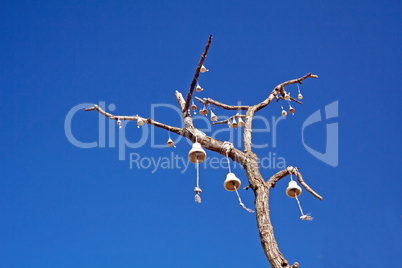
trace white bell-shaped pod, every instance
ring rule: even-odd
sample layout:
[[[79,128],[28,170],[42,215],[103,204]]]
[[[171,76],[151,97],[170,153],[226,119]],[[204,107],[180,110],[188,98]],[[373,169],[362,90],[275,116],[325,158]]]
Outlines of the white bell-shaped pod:
[[[212,110],[211,112],[211,121],[217,121],[217,117],[213,112]]]
[[[293,198],[300,195],[302,191],[301,187],[297,185],[296,181],[291,180],[288,185],[287,190],[286,188],[286,193],[288,196]]]
[[[303,96],[300,92],[298,95],[298,99],[300,100],[303,99]]]
[[[224,182],[224,188],[228,191],[235,191],[235,190],[240,188],[241,184],[240,178],[239,180],[234,173],[228,173],[225,181]]]
[[[202,72],[200,73],[204,73],[210,70],[206,69],[206,68],[203,64],[200,70]]]
[[[137,125],[140,126],[142,126],[144,122],[143,122],[142,118],[139,117],[137,121]]]
[[[203,91],[203,87],[202,89],[201,86],[198,84],[197,83],[196,90],[198,92],[199,92]]]
[[[200,143],[196,142],[194,143],[193,144],[192,148],[189,152],[188,159],[189,157],[190,162],[195,163],[197,163],[197,159],[199,164],[200,163],[202,163],[206,158],[206,153],[203,148],[202,148]]]
[[[245,122],[241,119],[243,118],[239,118],[238,121],[238,125],[239,127],[243,127],[245,124]]]
[[[291,106],[290,105],[289,112],[289,113],[293,114],[295,111],[295,109]]]
[[[169,137],[168,141],[167,142],[167,146],[170,147],[174,146],[174,144],[173,140]]]
[[[235,118],[234,118],[232,122],[232,126],[233,128],[237,128],[238,125]]]

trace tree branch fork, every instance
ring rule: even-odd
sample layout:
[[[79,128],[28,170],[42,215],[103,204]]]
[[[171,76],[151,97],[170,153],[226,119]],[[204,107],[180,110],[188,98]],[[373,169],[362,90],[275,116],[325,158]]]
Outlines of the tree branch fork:
[[[157,121],[151,118],[143,118],[138,115],[134,116],[114,115],[103,110],[97,105],[85,109],[85,111],[96,111],[112,120],[122,120],[137,121],[141,119],[144,123],[172,132],[189,139],[193,142],[197,141],[206,149],[213,151],[230,158],[234,161],[240,163],[245,169],[249,184],[245,189],[252,188],[256,196],[255,203],[256,207],[257,223],[264,252],[269,262],[273,268],[282,268],[280,267],[296,268],[300,266],[296,261],[291,267],[279,250],[273,234],[273,228],[270,222],[269,213],[268,198],[270,189],[275,187],[276,183],[288,175],[295,175],[300,184],[317,199],[322,200],[322,197],[318,194],[305,183],[299,170],[299,168],[290,166],[285,169],[278,172],[265,182],[260,173],[258,165],[258,157],[251,151],[251,138],[253,117],[256,112],[266,107],[275,98],[279,101],[283,99],[286,93],[285,87],[292,84],[302,84],[303,80],[310,78],[318,78],[318,76],[309,73],[299,78],[284,82],[276,86],[271,92],[266,99],[261,102],[251,106],[245,105],[230,105],[208,98],[202,99],[196,96],[195,99],[204,105],[210,104],[225,110],[234,111],[246,111],[245,115],[237,114],[228,118],[228,119],[213,123],[213,125],[223,124],[235,118],[243,118],[245,123],[243,130],[243,135],[244,151],[241,151],[231,146],[229,150],[223,150],[225,143],[211,137],[194,127],[189,108],[195,86],[197,82],[201,68],[205,59],[212,40],[211,34],[198,64],[191,84],[185,100],[180,92],[175,91],[175,96],[180,107],[184,126],[183,128],[174,127]],[[301,104],[301,102],[292,97],[291,100]]]

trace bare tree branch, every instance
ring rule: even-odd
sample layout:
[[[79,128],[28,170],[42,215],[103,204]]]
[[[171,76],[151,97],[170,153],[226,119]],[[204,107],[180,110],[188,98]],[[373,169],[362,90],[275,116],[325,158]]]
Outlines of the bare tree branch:
[[[191,117],[191,113],[188,112],[188,108],[187,110],[184,108],[186,103],[182,95],[179,91],[176,90],[175,92],[175,96],[180,107],[182,112],[182,116],[185,129],[186,128],[193,128],[193,122]]]
[[[278,172],[269,179],[266,183],[266,185],[270,188],[274,188],[277,182],[283,178],[290,174],[295,174],[297,178],[297,179],[304,188],[314,196],[320,200],[322,201],[323,198],[308,186],[304,181],[301,174],[298,170],[298,168],[295,168],[291,166],[288,166],[287,168]]]
[[[287,81],[281,84],[281,86],[285,87],[286,86],[291,84],[295,84],[297,83],[302,84],[302,81],[305,79],[310,77],[311,78],[318,78],[318,76],[316,75],[311,74],[313,73],[309,73],[304,76],[300,78]]]
[[[308,73],[308,74],[300,78],[287,81],[282,83],[275,87],[275,88],[268,97],[262,102],[256,105],[255,106],[255,112],[267,106],[278,93],[279,93],[284,97],[286,93],[284,89],[285,86],[292,84],[298,83],[302,84],[302,81],[307,78],[311,77],[312,78],[318,78],[318,76],[311,73]]]
[[[291,100],[299,104],[303,104],[303,103],[296,99],[290,96],[290,100]],[[278,96],[277,94],[276,99],[278,103],[279,100],[283,100],[285,99],[281,96]]]
[[[290,174],[295,174],[297,179],[304,188],[320,200],[323,198],[310,188],[304,181],[298,169],[291,166],[274,174],[266,183],[263,179],[259,169],[257,155],[252,152],[251,145],[252,122],[254,114],[268,105],[276,96],[277,100],[284,98],[286,93],[284,87],[291,84],[298,83],[302,84],[302,81],[307,78],[318,78],[317,76],[310,73],[300,78],[287,81],[276,86],[265,100],[253,106],[241,106],[229,105],[210,99],[194,98],[204,105],[211,104],[226,110],[246,110],[246,115],[235,115],[225,120],[213,123],[213,125],[226,123],[234,118],[244,118],[245,124],[243,133],[244,153],[234,147],[222,142],[207,135],[203,132],[194,127],[189,108],[193,92],[198,79],[200,70],[206,56],[212,40],[212,34],[209,39],[199,62],[186,99],[185,100],[180,92],[176,91],[175,96],[182,112],[184,128],[177,128],[155,121],[150,118],[146,119],[139,116],[117,116],[106,112],[96,105],[84,110],[89,111],[95,110],[107,117],[113,120],[126,120],[137,121],[141,119],[146,123],[177,134],[187,138],[193,142],[198,141],[202,147],[208,150],[216,152],[226,157],[226,155],[234,161],[239,163],[243,166],[246,173],[249,185],[244,188],[246,189],[250,188],[254,191],[255,197],[255,208],[257,219],[257,224],[261,242],[264,252],[270,264],[273,268],[296,268],[300,265],[296,262],[290,266],[288,262],[279,250],[274,234],[269,214],[269,190],[274,187],[278,181]],[[291,100],[301,104],[301,102],[292,97]]]
[[[189,109],[192,96],[193,92],[199,76],[200,70],[202,66],[206,56],[212,40],[212,35],[210,35],[207,43],[203,53],[202,54],[199,62],[194,75],[189,91],[187,95],[186,102],[185,101],[184,111],[188,112],[189,113],[188,109]]]
[[[288,168],[290,167],[291,169],[292,167],[292,165],[285,169],[278,172],[269,179],[266,183],[266,184],[269,188],[273,188],[275,187],[277,182],[288,175],[289,175],[289,170]]]
[[[107,112],[102,109],[97,105],[92,106],[94,107],[86,108],[85,111],[92,111],[96,110],[97,111],[103,115],[111,119],[112,120],[122,120],[120,121],[126,120],[133,121],[137,121],[141,118],[143,122],[166,130],[177,134],[182,136],[183,129],[175,127],[170,126],[153,120],[150,118],[146,119],[139,116],[124,116],[114,115]]]
[[[246,116],[245,115],[237,114],[239,115],[235,115],[228,118],[228,119],[216,122],[213,122],[212,125],[215,125],[227,123],[230,121],[231,121],[235,118],[246,118]]]
[[[249,106],[243,105],[244,106],[229,105],[219,102],[209,98],[206,98],[202,99],[198,97],[195,97],[196,100],[205,105],[210,104],[214,105],[220,108],[228,110],[246,110],[250,107]]]
[[[156,121],[150,118],[146,119],[139,116],[126,116],[114,115],[107,112],[102,109],[99,106],[95,105],[93,107],[87,108],[86,107],[85,111],[92,111],[96,110],[103,115],[113,120],[127,120],[136,121],[140,118],[146,123],[172,132],[187,138],[194,142],[197,140],[204,148],[209,150],[214,151],[226,157],[226,152],[222,150],[223,146],[223,142],[220,141],[208,136],[203,132],[194,127],[190,116],[183,112],[183,117],[184,123],[188,126],[182,129],[170,126]],[[240,150],[233,148],[228,152],[228,156],[234,161],[238,162],[242,164],[245,162],[245,155]],[[177,90],[175,94],[179,104],[182,108],[184,105],[184,100],[182,94],[179,92]]]
[[[252,125],[252,121],[254,113],[254,109],[251,107],[247,110],[246,115],[245,124],[243,132],[243,136],[244,152],[247,153],[252,153],[251,146],[251,139]]]
[[[296,169],[295,172],[295,176],[296,174],[297,179],[302,186],[309,192],[314,196],[320,200],[321,202],[323,198],[308,186],[304,181],[300,172]]]
[[[247,111],[246,116],[245,124],[243,133],[244,151],[246,153],[252,153],[251,146],[252,120],[255,112],[259,111],[268,105],[278,94],[285,95],[284,87],[287,85],[297,83],[302,83],[303,80],[309,77],[314,78],[318,78],[318,76],[310,73],[300,78],[291,80],[290,80],[280,84],[274,88],[274,89],[266,99],[260,103],[250,107]]]

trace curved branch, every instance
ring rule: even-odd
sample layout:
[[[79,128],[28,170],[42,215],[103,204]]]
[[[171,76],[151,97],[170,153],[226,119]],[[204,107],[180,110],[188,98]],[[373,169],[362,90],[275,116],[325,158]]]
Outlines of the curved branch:
[[[309,73],[304,76],[300,78],[287,81],[281,84],[281,86],[285,87],[286,86],[291,84],[295,84],[297,83],[302,84],[302,81],[305,79],[310,77],[311,78],[318,78],[318,76],[316,75],[311,74],[313,73]]]
[[[304,181],[301,174],[297,169],[296,167],[294,172],[297,178],[297,179],[304,188],[314,196],[320,200],[321,202],[323,198],[308,186]]]
[[[272,224],[270,220],[269,199],[269,192],[270,188],[273,188],[278,181],[290,174],[300,174],[297,169],[290,166],[285,169],[278,172],[274,175],[265,183],[261,185],[259,182],[261,175],[258,166],[254,167],[258,163],[251,163],[257,159],[253,159],[244,166],[250,183],[249,187],[252,188],[255,194],[255,204],[258,228],[262,247],[271,267],[280,268],[284,267],[291,268],[299,267],[299,265],[296,261],[293,265],[290,265],[278,248],[277,242],[275,238]]]
[[[216,122],[213,122],[212,125],[215,125],[227,123],[229,121],[233,120],[233,118],[247,118],[245,117],[247,116],[243,115],[237,114],[239,115],[235,115],[228,118],[228,119]]]
[[[209,104],[209,103],[223,109],[230,110],[246,110],[251,106],[242,105],[244,106],[229,105],[219,102],[209,98],[204,98],[204,100],[198,97],[195,97],[196,100],[205,105]]]
[[[255,112],[267,106],[278,93],[279,93],[284,97],[286,93],[284,89],[285,86],[292,84],[298,83],[302,84],[302,81],[307,78],[311,77],[312,78],[318,78],[318,76],[311,73],[308,73],[308,74],[300,78],[287,81],[280,84],[275,87],[275,88],[267,98],[262,102],[256,105],[255,106]]]
[[[96,111],[112,120],[122,120],[120,121],[126,120],[133,121],[137,121],[141,118],[143,122],[166,130],[177,134],[183,136],[182,133],[183,133],[183,129],[175,127],[170,126],[156,121],[151,119],[151,118],[146,119],[139,116],[124,116],[114,115],[107,112],[102,109],[97,105],[92,106],[94,107],[86,108],[85,111],[91,111],[96,110]]]
[[[292,166],[288,166],[287,168],[278,172],[269,179],[266,183],[266,185],[270,188],[274,188],[277,182],[283,178],[290,174],[295,174],[300,184],[309,192],[314,196],[320,200],[322,201],[323,198],[308,186],[304,181],[300,172],[299,172],[297,167],[293,168]]]
[[[269,188],[273,188],[275,187],[277,182],[283,178],[290,174],[289,171],[289,167],[291,168],[293,167],[291,166],[290,166],[287,168],[278,172],[269,179],[266,183],[266,184]]]
[[[226,152],[222,150],[223,146],[223,142],[208,136],[203,132],[194,127],[192,119],[190,113],[187,113],[184,108],[185,104],[184,98],[180,92],[176,90],[175,92],[175,96],[179,105],[182,109],[182,115],[184,126],[182,133],[180,135],[187,138],[193,142],[198,141],[204,148],[209,150],[214,151],[226,157]],[[243,165],[246,160],[245,154],[239,150],[234,148],[228,153],[228,157],[242,165]]]
[[[182,113],[182,117],[184,125],[184,128],[189,128],[194,127],[193,124],[192,118],[191,117],[191,113],[184,109],[186,101],[185,103],[185,101],[182,94],[178,91],[176,89],[175,94],[175,96],[178,103],[181,109]]]
[[[113,120],[124,120],[137,121],[141,118],[145,123],[161,128],[187,138],[193,142],[198,141],[205,149],[216,152],[226,157],[226,151],[223,151],[223,142],[206,135],[205,133],[199,130],[192,125],[191,117],[184,117],[185,122],[189,118],[189,126],[182,129],[182,128],[173,127],[156,121],[150,118],[146,119],[139,116],[126,116],[114,115],[107,112],[102,109],[97,105],[92,106],[94,107],[86,108],[85,111],[92,111],[96,110],[101,114]],[[244,153],[237,149],[233,148],[228,152],[228,157],[237,162],[243,164],[246,160]],[[181,106],[184,105],[184,100],[179,92],[176,91],[176,96]]]
[[[85,111],[92,111],[96,110],[101,114],[113,120],[124,120],[137,121],[141,118],[145,123],[161,128],[187,138],[193,142],[198,141],[205,149],[216,152],[226,157],[226,151],[223,150],[223,145],[224,143],[207,135],[193,126],[192,123],[191,117],[183,115],[185,122],[188,118],[190,126],[183,128],[179,128],[170,126],[156,121],[150,118],[146,119],[139,116],[126,116],[114,115],[107,112],[102,109],[97,105],[92,106],[94,107],[86,108]],[[233,147],[228,153],[228,157],[242,165],[246,162],[246,157],[243,152]],[[184,105],[184,100],[181,93],[176,90],[176,96],[178,101],[181,106]]]
[[[185,101],[181,92],[176,91],[175,96],[181,108],[184,128],[175,128],[155,121],[150,118],[146,119],[138,116],[117,116],[106,112],[96,105],[90,108],[84,110],[91,111],[95,110],[107,117],[114,120],[128,120],[137,121],[141,118],[145,123],[170,131],[187,138],[194,142],[197,140],[205,149],[213,151],[225,156],[229,156],[232,160],[241,164],[244,168],[249,182],[249,187],[255,192],[255,199],[257,222],[261,243],[265,254],[271,266],[277,268],[290,267],[289,263],[283,256],[279,249],[273,233],[273,227],[270,220],[268,198],[269,200],[269,190],[274,187],[279,180],[290,174],[295,174],[301,185],[309,192],[322,201],[322,197],[313,191],[304,181],[298,169],[291,166],[275,174],[265,183],[258,168],[258,157],[252,152],[251,147],[252,120],[255,113],[269,104],[273,99],[279,95],[283,97],[286,93],[284,87],[290,84],[298,83],[302,84],[303,80],[309,77],[314,78],[318,78],[317,76],[310,73],[300,78],[287,81],[275,87],[268,97],[263,101],[253,106],[237,106],[227,105],[211,99],[201,99],[196,97],[196,99],[206,106],[209,103],[226,110],[247,110],[246,115],[236,115],[226,120],[214,123],[219,124],[224,123],[235,117],[245,118],[245,123],[243,136],[244,142],[244,153],[232,147],[227,153],[223,142],[208,136],[203,132],[194,127],[189,109],[193,92],[198,79],[200,70],[207,53],[212,40],[212,34],[209,38],[198,65],[188,93]],[[294,263],[291,267],[295,268],[298,267],[298,263]]]
[[[318,78],[318,76],[311,73],[308,74],[300,78],[287,81],[277,85],[267,98],[263,101],[256,105],[252,106],[247,110],[245,123],[243,135],[244,151],[246,153],[252,153],[251,146],[251,141],[252,123],[253,117],[255,113],[270,104],[270,102],[280,93],[282,97],[286,94],[284,90],[285,86],[290,84],[299,83],[301,84],[303,80],[309,77],[314,78]]]
[[[303,103],[296,99],[290,96],[290,100],[291,100],[299,104],[303,104]],[[285,99],[281,96],[276,95],[278,96],[276,96],[277,102],[280,100],[284,100]]]
[[[202,54],[199,62],[194,75],[189,91],[187,95],[185,104],[184,109],[183,111],[187,112],[190,106],[190,102],[192,97],[193,92],[199,76],[200,70],[202,66],[206,56],[212,40],[212,35],[210,35],[207,43],[203,53]]]

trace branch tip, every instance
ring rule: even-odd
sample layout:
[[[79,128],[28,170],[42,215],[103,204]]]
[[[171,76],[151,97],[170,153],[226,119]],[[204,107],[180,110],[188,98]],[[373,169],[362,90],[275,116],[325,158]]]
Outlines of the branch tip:
[[[202,54],[196,69],[189,91],[187,95],[186,100],[183,111],[181,112],[187,112],[190,106],[190,102],[192,97],[193,92],[199,76],[201,68],[208,52],[212,39],[212,35],[210,35],[208,41]]]

